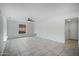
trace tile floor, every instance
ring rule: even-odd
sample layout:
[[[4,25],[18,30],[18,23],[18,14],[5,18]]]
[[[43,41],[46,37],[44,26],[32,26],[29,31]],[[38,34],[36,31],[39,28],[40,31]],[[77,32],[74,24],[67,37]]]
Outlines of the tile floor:
[[[66,46],[64,47],[71,48],[77,48],[78,46],[78,40],[74,39],[67,39],[69,40],[65,40],[65,44]]]
[[[37,37],[26,37],[28,38],[24,38],[12,39],[8,40],[4,51],[3,56],[78,56],[79,54],[79,48],[75,47],[77,48],[67,48],[66,49],[65,44],[53,41],[54,40],[49,40]]]

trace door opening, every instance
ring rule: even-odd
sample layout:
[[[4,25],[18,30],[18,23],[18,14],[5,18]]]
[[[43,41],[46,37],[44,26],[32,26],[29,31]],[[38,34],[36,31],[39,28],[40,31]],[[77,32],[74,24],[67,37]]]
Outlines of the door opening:
[[[67,48],[73,48],[78,47],[78,18],[73,18],[69,19],[66,19],[65,22],[65,44]]]

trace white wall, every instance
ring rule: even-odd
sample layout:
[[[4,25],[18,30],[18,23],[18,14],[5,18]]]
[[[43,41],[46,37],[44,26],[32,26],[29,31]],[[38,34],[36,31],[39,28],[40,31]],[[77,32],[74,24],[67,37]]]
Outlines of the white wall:
[[[5,35],[4,30],[4,19],[3,18],[1,8],[0,11],[0,56],[1,56],[4,50],[5,44],[4,38],[5,40],[4,33]]]
[[[0,13],[0,56],[2,52],[2,48],[3,44],[2,46],[3,40],[3,22],[1,14],[1,10]]]
[[[37,36],[42,37],[48,39],[57,41],[61,42],[65,42],[65,28],[64,30],[65,26],[65,19],[79,16],[79,4],[3,4],[3,8],[4,14],[6,17],[13,16],[11,17],[22,16],[30,17],[28,16],[34,17],[32,18],[36,21],[35,24],[35,32],[39,35]]]
[[[8,38],[13,38],[14,37],[15,38],[15,37],[23,37],[23,36],[35,36],[35,33],[34,33],[34,28],[31,28],[32,26],[34,26],[34,23],[29,23],[28,21],[26,25],[28,28],[27,30],[28,30],[28,34],[27,33],[26,34],[21,34],[20,35],[18,34],[18,25],[19,23],[25,23],[27,21],[27,17],[29,17],[29,16],[27,16],[28,14],[27,13],[28,12],[27,9],[25,8],[25,4],[1,4],[4,18],[6,18],[5,20],[7,20],[8,17],[16,18],[16,19],[13,19],[14,21],[11,20],[11,21],[10,20],[8,21],[9,24],[8,25],[10,26],[8,28],[5,29],[6,32],[5,33],[8,33],[8,35],[7,36],[9,36]],[[21,19],[26,17],[26,19]],[[13,32],[11,32],[12,30],[15,30]],[[11,24],[11,23],[13,23]],[[29,24],[27,25],[27,24]],[[7,29],[9,29],[7,30]],[[25,10],[26,9],[26,10]],[[26,15],[27,14],[27,15]],[[19,18],[19,19],[18,18]],[[17,26],[16,26],[17,25]],[[13,27],[13,28],[12,28]],[[8,32],[7,31],[8,31]],[[9,31],[10,31],[10,32]]]
[[[79,7],[79,4],[55,4],[54,6],[56,7],[51,6],[50,4],[49,9],[48,11],[44,10],[45,13],[45,11],[47,12],[43,15],[46,17],[47,16],[48,17],[49,15],[49,18],[46,19],[45,17],[43,20],[44,21],[39,21],[36,26],[36,31],[38,34],[38,36],[48,39],[49,39],[61,42],[65,42],[65,19],[70,18],[77,17],[79,15],[79,11],[77,10],[79,10],[78,5]],[[47,6],[45,5],[44,5],[45,7]],[[45,14],[48,13],[49,12],[49,14]]]
[[[78,18],[78,48],[79,46],[79,16]]]

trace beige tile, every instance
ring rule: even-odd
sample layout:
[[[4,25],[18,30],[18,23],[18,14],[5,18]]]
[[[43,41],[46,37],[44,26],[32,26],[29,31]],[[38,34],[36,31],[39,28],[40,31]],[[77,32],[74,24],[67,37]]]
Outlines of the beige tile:
[[[55,42],[55,41],[42,38],[36,37],[28,37],[26,38],[22,38],[12,39],[7,41],[6,48],[5,48],[3,56],[64,56],[62,55],[67,56],[65,55],[70,56],[75,55],[73,56],[78,55],[79,55],[79,51],[78,53],[79,49],[79,48],[70,48],[72,49],[65,47],[65,44],[63,43]],[[70,42],[65,42],[68,43]],[[9,54],[6,54],[7,53]]]

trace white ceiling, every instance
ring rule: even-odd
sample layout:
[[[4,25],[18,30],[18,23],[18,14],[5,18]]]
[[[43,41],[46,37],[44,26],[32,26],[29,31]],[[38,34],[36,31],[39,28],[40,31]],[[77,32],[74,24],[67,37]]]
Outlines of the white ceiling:
[[[49,3],[45,4],[44,2],[43,4],[37,3],[33,4],[35,3],[25,3],[27,4],[23,3],[22,4],[18,3],[20,4],[0,4],[1,7],[2,5],[2,8],[3,12],[6,17],[31,17],[35,20],[41,20],[39,21],[43,20],[41,21],[45,20],[44,21],[50,18],[51,20],[52,17],[56,17],[56,15],[64,14],[64,12],[71,12],[72,11],[77,12],[79,9],[79,4],[63,4]]]

